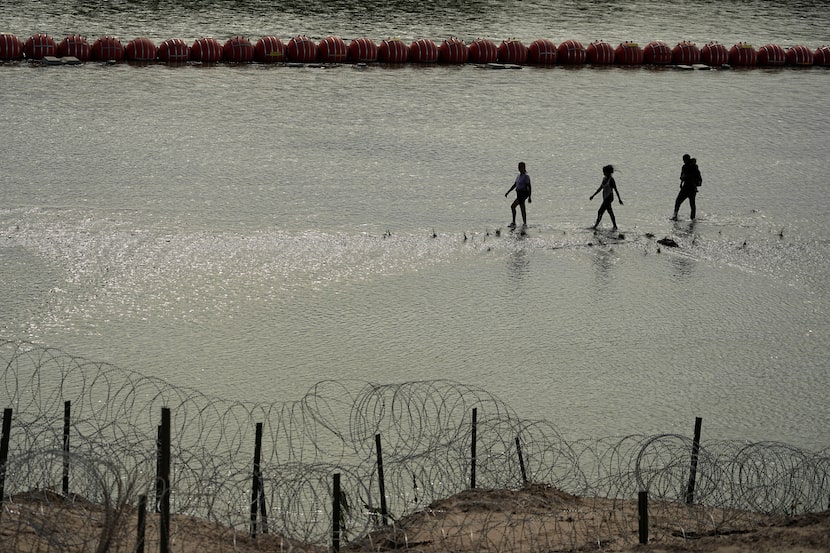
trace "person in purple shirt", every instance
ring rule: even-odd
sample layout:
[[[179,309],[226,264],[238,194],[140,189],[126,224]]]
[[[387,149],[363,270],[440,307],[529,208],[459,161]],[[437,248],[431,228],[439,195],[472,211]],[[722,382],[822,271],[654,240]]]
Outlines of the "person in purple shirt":
[[[511,205],[512,217],[512,221],[510,227],[516,227],[516,206],[520,208],[524,226],[527,226],[527,221],[525,201],[532,204],[531,195],[531,180],[529,175],[527,174],[525,162],[519,162],[518,167],[519,173],[510,189],[505,194],[506,198],[512,190],[516,189],[516,198]]]

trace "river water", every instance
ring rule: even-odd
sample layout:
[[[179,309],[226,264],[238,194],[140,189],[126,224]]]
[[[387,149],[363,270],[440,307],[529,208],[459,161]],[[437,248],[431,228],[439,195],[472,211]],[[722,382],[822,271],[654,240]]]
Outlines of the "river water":
[[[611,67],[488,69],[475,66],[328,67],[89,64],[60,67],[0,64],[3,141],[0,145],[0,337],[27,340],[233,400],[292,401],[321,379],[352,379],[382,383],[443,378],[481,386],[511,404],[523,418],[550,420],[570,438],[690,431],[699,415],[707,438],[773,440],[816,449],[830,446],[830,380],[828,327],[830,246],[826,235],[830,72],[820,69],[693,70]],[[411,4],[402,2],[201,2],[4,2],[0,7],[0,30],[26,38],[33,33],[138,36],[154,39],[278,35],[370,37],[493,39],[641,41],[804,44],[813,49],[830,41],[830,17],[822,2],[468,2]],[[694,223],[685,204],[676,223],[670,220],[683,153],[697,157],[704,179]],[[614,205],[620,230],[590,231],[599,202],[589,200],[611,162],[625,206]],[[534,191],[526,233],[510,232],[508,191],[519,161],[526,161]],[[678,248],[657,243],[670,237]]]

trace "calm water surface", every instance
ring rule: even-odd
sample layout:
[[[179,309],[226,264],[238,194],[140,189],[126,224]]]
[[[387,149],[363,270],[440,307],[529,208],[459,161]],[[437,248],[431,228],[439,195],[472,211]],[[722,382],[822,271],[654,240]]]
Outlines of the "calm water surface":
[[[109,66],[92,63],[77,67],[0,66],[3,171],[0,177],[0,331],[4,338],[26,339],[226,397],[262,401],[294,400],[319,380],[351,378],[377,382],[446,378],[480,385],[509,402],[524,417],[552,420],[571,439],[643,432],[690,432],[695,416],[702,416],[707,437],[782,441],[816,449],[830,445],[828,302],[829,245],[826,234],[830,72],[818,68],[799,70],[696,71],[612,68],[489,70],[476,67],[417,67]],[[389,3],[288,4],[278,13],[267,3],[20,3],[0,6],[3,29],[23,37],[33,33],[173,37],[293,34],[420,38],[449,36],[565,40],[681,40],[821,45],[828,42],[829,19],[820,3],[521,2],[462,2],[450,8]],[[697,223],[669,221],[683,152],[697,156],[704,176]],[[504,198],[519,160],[526,160],[535,190],[527,235],[508,232],[509,200]],[[621,233],[589,231],[598,203],[587,200],[612,162],[625,206],[615,207]],[[656,243],[664,236],[678,241],[678,249]]]

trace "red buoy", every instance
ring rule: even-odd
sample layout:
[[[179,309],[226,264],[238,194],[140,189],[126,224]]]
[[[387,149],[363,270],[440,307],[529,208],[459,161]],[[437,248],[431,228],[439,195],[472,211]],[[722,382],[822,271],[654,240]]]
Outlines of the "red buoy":
[[[664,41],[656,40],[648,43],[643,49],[643,63],[659,65],[666,65],[672,63],[672,52],[669,46]]]
[[[343,63],[347,61],[349,50],[344,40],[338,36],[328,36],[319,42],[318,47],[318,59],[325,63]]]
[[[410,45],[409,53],[410,61],[416,63],[433,63],[437,62],[438,56],[438,49],[436,44],[430,39],[422,38],[415,41]]]
[[[728,63],[733,66],[746,67],[750,67],[755,65],[757,60],[757,53],[750,43],[741,42],[734,45],[729,49],[728,56]]]
[[[399,64],[408,62],[410,51],[410,47],[400,39],[396,38],[390,38],[382,41],[378,48],[378,61],[385,63]]]
[[[560,64],[565,64],[572,65],[585,63],[587,58],[587,51],[579,41],[570,39],[572,40],[567,40],[560,44],[557,50],[557,59]]]
[[[57,47],[53,38],[47,34],[35,34],[27,39],[24,45],[24,53],[26,58],[38,60],[46,56],[55,56],[57,52]]]
[[[101,61],[108,61],[119,62],[124,59],[124,47],[118,38],[114,36],[101,36],[93,44],[91,54],[91,59]]]
[[[288,61],[298,63],[311,63],[317,60],[318,50],[317,44],[308,37],[304,35],[298,35],[290,39],[286,47],[286,54]]]
[[[469,62],[483,64],[496,62],[498,59],[498,49],[493,41],[479,38],[472,42],[469,48]]]
[[[91,46],[85,37],[78,35],[72,35],[64,38],[58,45],[58,55],[61,57],[74,57],[83,62],[87,61],[90,57],[91,53]]]
[[[190,48],[184,40],[177,38],[164,40],[160,45],[158,51],[158,59],[163,62],[174,63],[186,63],[190,58]]]
[[[601,41],[595,41],[587,46],[587,62],[591,64],[602,65],[609,65],[614,63],[615,59],[615,51],[611,44]]]
[[[616,47],[615,54],[616,63],[622,65],[639,65],[643,63],[644,55],[642,49],[637,42],[625,41]]]
[[[156,46],[149,38],[143,37],[138,37],[128,42],[125,48],[125,59],[133,61],[145,62],[156,60],[158,50]]]
[[[692,65],[700,63],[700,50],[693,42],[682,41],[675,46],[672,50],[672,63],[680,65]]]
[[[195,41],[191,47],[191,60],[206,63],[216,63],[222,60],[223,49],[218,40],[212,37],[201,37]]]
[[[759,48],[757,58],[758,65],[767,66],[782,66],[786,64],[787,55],[782,46],[775,44],[767,44]]]
[[[266,36],[260,38],[256,43],[254,48],[255,54],[255,60],[262,63],[268,63],[281,62],[286,59],[286,50],[285,46],[280,39],[274,36]]]
[[[523,65],[527,62],[528,49],[521,41],[510,39],[509,40],[503,41],[498,48],[498,61],[504,63]]]
[[[788,64],[794,66],[810,66],[814,64],[814,54],[810,49],[802,45],[796,45],[788,49],[786,53]]]
[[[467,62],[469,57],[469,49],[463,40],[452,36],[451,38],[444,40],[438,48],[438,61],[442,63],[451,64],[462,64]]]
[[[710,42],[702,47],[700,52],[701,58],[701,62],[706,65],[718,67],[728,63],[728,52],[724,45],[714,42]]]
[[[554,42],[548,39],[536,39],[528,46],[527,61],[530,64],[544,66],[554,66],[557,60],[557,48]]]
[[[349,44],[349,60],[355,63],[370,63],[378,61],[378,46],[373,40],[365,37],[353,39]]]
[[[830,45],[823,45],[815,50],[814,55],[814,65],[823,66],[830,66]]]
[[[241,36],[236,36],[227,40],[223,45],[222,58],[224,61],[232,63],[248,63],[254,61],[254,47],[248,38]]]
[[[4,33],[0,35],[0,60],[20,60],[23,56],[23,52],[24,44],[18,37],[13,34]]]

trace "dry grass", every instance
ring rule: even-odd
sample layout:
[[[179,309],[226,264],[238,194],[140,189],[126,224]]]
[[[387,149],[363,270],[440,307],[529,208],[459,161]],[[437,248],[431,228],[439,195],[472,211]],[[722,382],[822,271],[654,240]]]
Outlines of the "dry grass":
[[[770,517],[744,512],[733,512],[672,503],[651,503],[649,511],[650,544],[639,545],[636,501],[576,497],[545,485],[533,485],[521,490],[469,490],[435,502],[426,509],[409,515],[341,548],[349,552],[402,550],[420,553],[456,552],[461,553],[490,552],[533,553],[565,551],[649,552],[660,553],[691,551],[706,553],[809,553],[830,552],[830,511],[791,518]],[[138,515],[134,506],[120,505],[107,508],[76,497],[66,498],[50,492],[38,491],[5,499],[0,525],[0,551],[28,553],[134,552],[137,544],[136,522]],[[250,537],[247,528],[237,529],[194,517],[178,515],[172,517],[170,551],[185,553],[323,552],[329,548],[299,543],[274,533]],[[158,514],[148,512],[144,551],[159,551]]]

